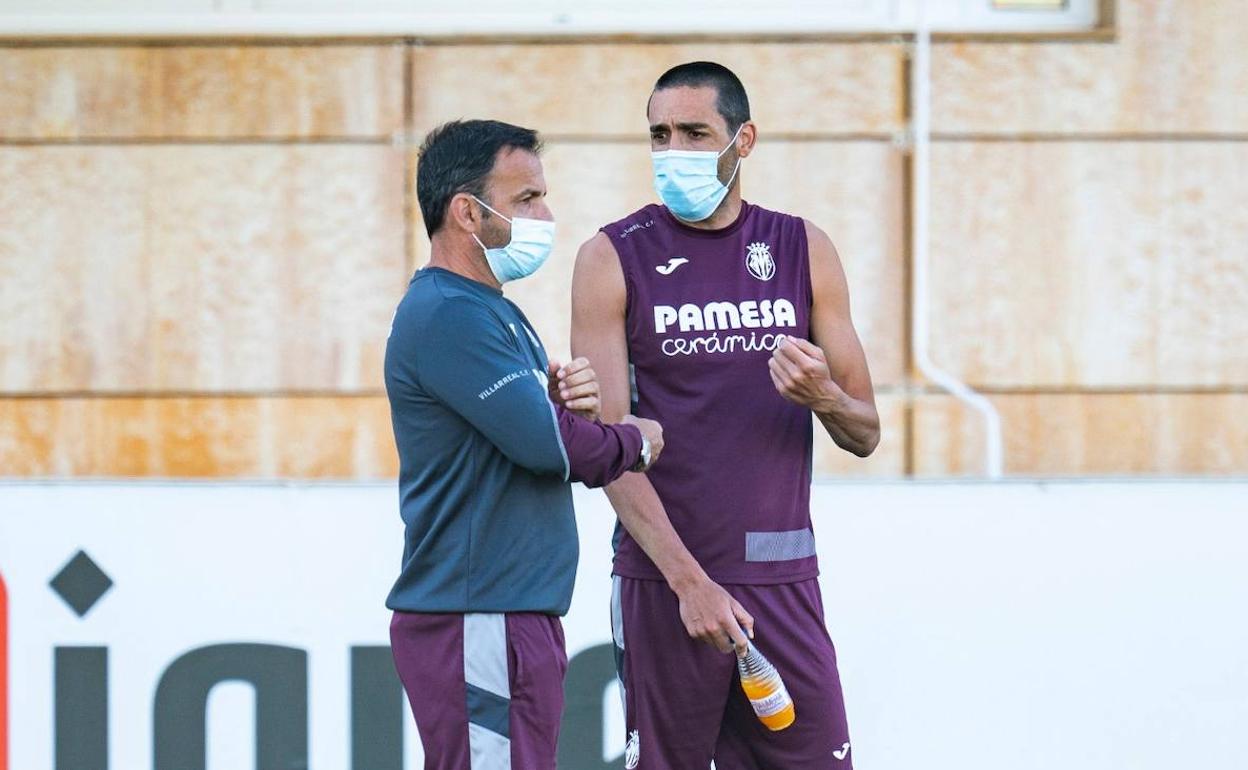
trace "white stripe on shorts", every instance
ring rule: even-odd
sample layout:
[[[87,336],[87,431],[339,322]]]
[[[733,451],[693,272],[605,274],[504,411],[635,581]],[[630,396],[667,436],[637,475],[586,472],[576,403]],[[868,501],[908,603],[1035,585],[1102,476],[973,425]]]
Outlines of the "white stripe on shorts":
[[[625,646],[624,635],[624,627],[621,597],[622,578],[615,574],[612,581],[612,590],[610,611],[611,615],[613,640],[616,648],[615,653],[615,658],[617,662],[616,675],[620,690],[621,706],[627,716],[626,693],[625,684],[621,675],[619,660],[620,662],[623,658]]]
[[[497,613],[470,613],[464,615],[464,676],[465,683],[510,700],[510,687],[508,675],[507,643],[505,615]],[[470,770],[510,770],[510,739],[477,724],[469,723],[468,727],[470,748]]]
[[[619,575],[613,576],[611,602],[610,612],[611,612],[613,639],[616,646],[621,649],[625,648],[623,628],[623,620],[621,598],[621,579]]]

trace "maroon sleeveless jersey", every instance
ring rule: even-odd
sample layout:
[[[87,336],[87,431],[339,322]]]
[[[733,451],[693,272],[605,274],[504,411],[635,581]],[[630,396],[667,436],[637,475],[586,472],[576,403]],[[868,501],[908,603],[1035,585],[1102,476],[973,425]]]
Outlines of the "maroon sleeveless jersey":
[[[665,450],[648,474],[681,540],[714,581],[732,584],[771,584],[801,581],[819,574],[809,509],[812,451],[812,413],[780,396],[769,375],[768,360],[784,335],[810,339],[811,287],[804,220],[743,203],[739,217],[731,226],[710,232],[683,225],[663,206],[652,204],[604,228],[618,255],[627,287],[626,324],[629,357],[634,383],[632,413],[659,421],[664,426]],[[617,527],[614,574],[632,578],[663,579],[654,564],[622,527]]]

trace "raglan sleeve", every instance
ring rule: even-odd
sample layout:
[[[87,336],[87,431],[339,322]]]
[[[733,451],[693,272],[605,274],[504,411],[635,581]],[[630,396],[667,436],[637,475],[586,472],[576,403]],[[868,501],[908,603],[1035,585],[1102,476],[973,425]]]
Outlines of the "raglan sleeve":
[[[569,479],[570,468],[556,417],[544,385],[544,373],[536,372],[509,330],[497,316],[484,305],[472,299],[448,299],[432,317],[416,351],[421,362],[418,375],[423,388],[463,418],[490,441],[510,461],[534,473]]]
[[[534,473],[600,486],[610,483],[636,464],[640,453],[641,435],[637,427],[624,425],[605,426],[583,418],[553,404],[548,395],[545,372],[535,369],[513,332],[488,307],[469,299],[449,300],[435,315],[419,352],[421,385],[473,426],[514,463]]]

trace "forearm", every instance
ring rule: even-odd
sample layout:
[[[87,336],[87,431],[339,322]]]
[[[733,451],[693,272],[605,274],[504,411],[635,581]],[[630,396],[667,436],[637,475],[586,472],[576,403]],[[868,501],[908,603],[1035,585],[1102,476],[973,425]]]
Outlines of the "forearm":
[[[630,473],[606,487],[606,493],[622,524],[656,566],[670,587],[677,592],[708,577],[680,539],[651,483],[644,475]]]
[[[855,399],[844,392],[822,398],[812,409],[827,432],[838,446],[860,457],[866,457],[874,451],[880,440],[880,423],[877,408],[868,401]]]
[[[603,425],[586,419],[558,405],[556,411],[560,435],[568,456],[570,480],[582,482],[591,487],[601,487],[619,478],[638,463],[642,441],[639,429],[629,425]]]

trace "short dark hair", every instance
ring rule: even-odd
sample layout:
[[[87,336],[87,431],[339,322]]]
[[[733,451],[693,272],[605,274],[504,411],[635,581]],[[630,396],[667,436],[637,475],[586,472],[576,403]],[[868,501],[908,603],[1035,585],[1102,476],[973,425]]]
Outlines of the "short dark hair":
[[[442,227],[451,197],[464,191],[484,199],[486,182],[500,151],[511,147],[535,153],[541,152],[542,144],[536,131],[495,120],[456,120],[439,125],[426,135],[419,150],[416,178],[416,192],[427,233],[431,237]]]
[[[716,106],[718,112],[725,121],[729,132],[735,132],[742,124],[750,119],[750,108],[747,94],[739,78],[728,68],[717,63],[706,61],[696,61],[675,66],[663,73],[656,82],[653,91],[679,87],[715,87],[717,94]]]

